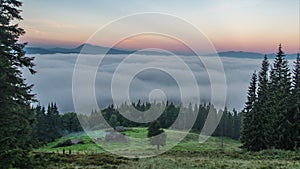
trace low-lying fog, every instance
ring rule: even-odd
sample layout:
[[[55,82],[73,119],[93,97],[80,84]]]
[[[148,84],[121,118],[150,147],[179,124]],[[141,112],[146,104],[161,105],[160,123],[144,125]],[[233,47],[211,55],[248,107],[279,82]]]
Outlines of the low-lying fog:
[[[179,85],[177,82],[191,74],[189,71],[182,69],[183,64],[171,56],[163,56],[141,55],[132,55],[130,60],[124,61],[125,55],[109,55],[105,56],[98,69],[95,81],[95,90],[99,106],[102,108],[112,103],[111,90],[111,84],[113,75],[118,65],[121,64],[123,68],[119,75],[118,85],[123,86],[122,82],[127,80],[132,79],[128,89],[131,101],[135,101],[139,100],[147,101],[152,90],[157,89],[161,89],[169,100],[176,102],[180,102],[180,91],[188,91],[194,83],[187,81]],[[72,82],[74,67],[79,54],[52,54],[48,55],[29,55],[35,57],[37,74],[31,76],[26,70],[24,74],[29,84],[34,83],[33,93],[36,93],[36,97],[42,105],[46,105],[50,102],[56,102],[60,108],[60,112],[65,112],[74,111],[72,95]],[[222,57],[221,59],[225,72],[227,91],[226,105],[230,110],[233,108],[240,110],[244,107],[244,103],[246,99],[247,90],[250,78],[254,70],[259,71],[262,59],[256,59],[234,58]],[[199,93],[202,102],[209,102],[211,94],[211,83],[206,70],[198,57],[190,56],[179,56],[188,66],[192,71],[196,79],[199,89]],[[190,100],[194,102],[193,93],[197,91],[190,91],[184,95],[186,96],[185,101]],[[103,57],[103,55],[84,55],[88,62],[90,58]],[[221,72],[216,72],[213,77],[217,79],[224,74]],[[176,73],[176,78],[168,73],[168,69]],[[89,63],[87,63],[84,71],[89,71]],[[141,70],[141,68],[152,67],[152,69]],[[292,65],[293,60],[289,60],[289,64]],[[133,72],[137,73],[133,76],[129,74]],[[155,69],[158,67],[163,68],[163,70]],[[212,64],[209,69],[214,69]],[[83,85],[82,92],[85,90]],[[135,71],[140,70],[140,73]]]

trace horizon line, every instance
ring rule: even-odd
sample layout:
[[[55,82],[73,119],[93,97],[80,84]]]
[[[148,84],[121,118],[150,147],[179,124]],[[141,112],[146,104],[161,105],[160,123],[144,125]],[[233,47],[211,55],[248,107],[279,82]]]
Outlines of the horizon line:
[[[40,45],[42,46],[36,45],[30,45],[30,43],[26,42],[28,44],[24,47],[35,48],[39,48],[48,50],[57,48],[70,49],[74,49],[79,47],[83,45],[89,45],[97,47],[101,47],[113,49],[128,51],[133,51],[131,52],[143,50],[145,49],[133,49],[121,48],[115,47],[117,48],[111,47],[112,48],[102,45],[100,45],[88,43],[82,43],[78,45],[63,45],[65,46],[53,45],[49,44],[48,48],[47,45]],[[218,53],[233,52],[241,52],[248,53],[265,55],[276,54],[278,51],[275,52],[265,53],[257,51],[236,50],[232,49],[224,50],[220,50],[219,52],[216,48],[216,52]],[[175,53],[187,54],[191,54],[190,52],[180,51],[169,51]],[[298,52],[284,52],[284,53],[289,55],[298,54],[300,53],[300,49]],[[213,53],[206,53],[209,54],[215,54]],[[152,51],[155,52],[155,50]]]

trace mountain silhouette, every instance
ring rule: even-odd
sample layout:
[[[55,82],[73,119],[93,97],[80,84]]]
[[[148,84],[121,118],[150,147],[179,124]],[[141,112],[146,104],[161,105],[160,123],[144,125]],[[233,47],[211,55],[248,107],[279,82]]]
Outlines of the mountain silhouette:
[[[143,55],[171,55],[171,53],[164,52],[158,51],[143,51],[128,50],[115,48],[111,48],[89,44],[85,43],[75,48],[52,48],[48,49],[35,47],[25,47],[26,54],[55,54],[59,53],[66,54],[72,54],[70,53],[77,54],[81,53],[84,54],[116,54],[114,55],[123,54],[130,54],[135,53]],[[226,51],[224,52],[218,52],[216,55],[215,53],[209,54],[204,55],[207,56],[216,56],[217,54],[221,57],[243,58],[257,59],[261,59],[263,58],[265,54],[255,52],[233,51]],[[174,54],[184,56],[194,56],[195,54],[180,52],[182,53],[174,52]],[[286,58],[289,59],[294,59],[296,58],[296,54],[286,54]],[[267,58],[271,59],[275,58],[276,54],[275,53],[271,53],[266,55],[269,57]]]

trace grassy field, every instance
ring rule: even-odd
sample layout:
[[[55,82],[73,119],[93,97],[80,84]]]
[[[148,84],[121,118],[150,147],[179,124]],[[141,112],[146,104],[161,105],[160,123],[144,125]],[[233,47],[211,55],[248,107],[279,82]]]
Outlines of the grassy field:
[[[141,169],[158,168],[164,169],[171,168],[237,168],[241,169],[246,168],[300,168],[300,152],[294,152],[275,150],[270,150],[258,152],[246,152],[240,149],[240,142],[232,139],[224,138],[211,137],[204,143],[198,143],[199,135],[191,132],[186,138],[170,150],[158,156],[147,158],[126,158],[117,156],[105,151],[91,140],[85,133],[78,133],[64,137],[33,151],[33,158],[35,158],[36,164],[36,168],[143,168]],[[129,136],[136,138],[146,138],[147,132],[146,128],[132,128],[124,133]],[[54,148],[52,147],[68,139],[80,139],[84,140],[84,144],[79,144],[66,147]],[[137,144],[131,144],[129,139],[129,143],[115,143],[116,147],[123,147],[137,146],[137,151],[139,148]],[[155,146],[147,145],[149,149],[155,149]],[[66,149],[66,155],[62,154],[63,149]],[[69,150],[73,151],[71,155],[68,154]],[[221,143],[223,139],[223,148],[221,148]],[[167,131],[170,132],[177,132],[175,131]]]

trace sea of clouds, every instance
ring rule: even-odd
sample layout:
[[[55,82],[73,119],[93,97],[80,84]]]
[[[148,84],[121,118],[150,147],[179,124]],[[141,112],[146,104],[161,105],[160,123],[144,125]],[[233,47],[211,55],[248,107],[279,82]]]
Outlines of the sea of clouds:
[[[178,103],[182,101],[181,92],[186,91],[184,101],[197,102],[193,96],[195,91],[188,90],[193,88],[195,84],[190,81],[185,81],[178,85],[178,81],[184,80],[186,76],[191,74],[195,77],[199,90],[199,94],[202,102],[209,102],[211,97],[211,81],[208,75],[207,70],[199,57],[191,56],[182,56],[178,57],[158,55],[141,55],[135,54],[128,60],[125,59],[129,56],[121,55],[80,55],[86,60],[85,71],[91,70],[91,74],[93,69],[89,69],[90,61],[100,57],[102,61],[98,68],[94,83],[95,85],[95,92],[100,109],[113,103],[111,89],[112,79],[116,73],[116,68],[121,67],[117,81],[119,86],[123,89],[122,82],[131,79],[128,89],[131,101],[148,101],[151,91],[159,89],[164,92],[164,94],[168,100]],[[36,58],[35,59],[37,74],[31,75],[24,69],[24,74],[27,83],[34,84],[33,91],[41,105],[46,105],[50,102],[56,102],[61,112],[69,112],[74,110],[72,95],[72,81],[74,68],[79,54],[52,54],[48,55],[28,55]],[[221,60],[225,72],[218,71],[221,69],[216,69],[217,73],[214,73],[215,79],[221,78],[224,74],[226,78],[226,105],[230,110],[234,108],[240,110],[244,107],[250,78],[254,70],[259,71],[262,59],[251,59],[222,57]],[[183,70],[183,63],[187,65],[191,71]],[[168,73],[169,70],[176,73],[176,78]],[[209,67],[210,71],[214,71],[214,62]],[[123,95],[115,99],[122,103]],[[138,70],[134,76],[130,75],[130,72]],[[208,59],[215,56],[201,57]],[[80,91],[84,93],[84,86]],[[289,61],[291,67],[293,61]],[[148,67],[153,67],[148,69],[141,70]],[[164,69],[155,69],[158,67]]]

